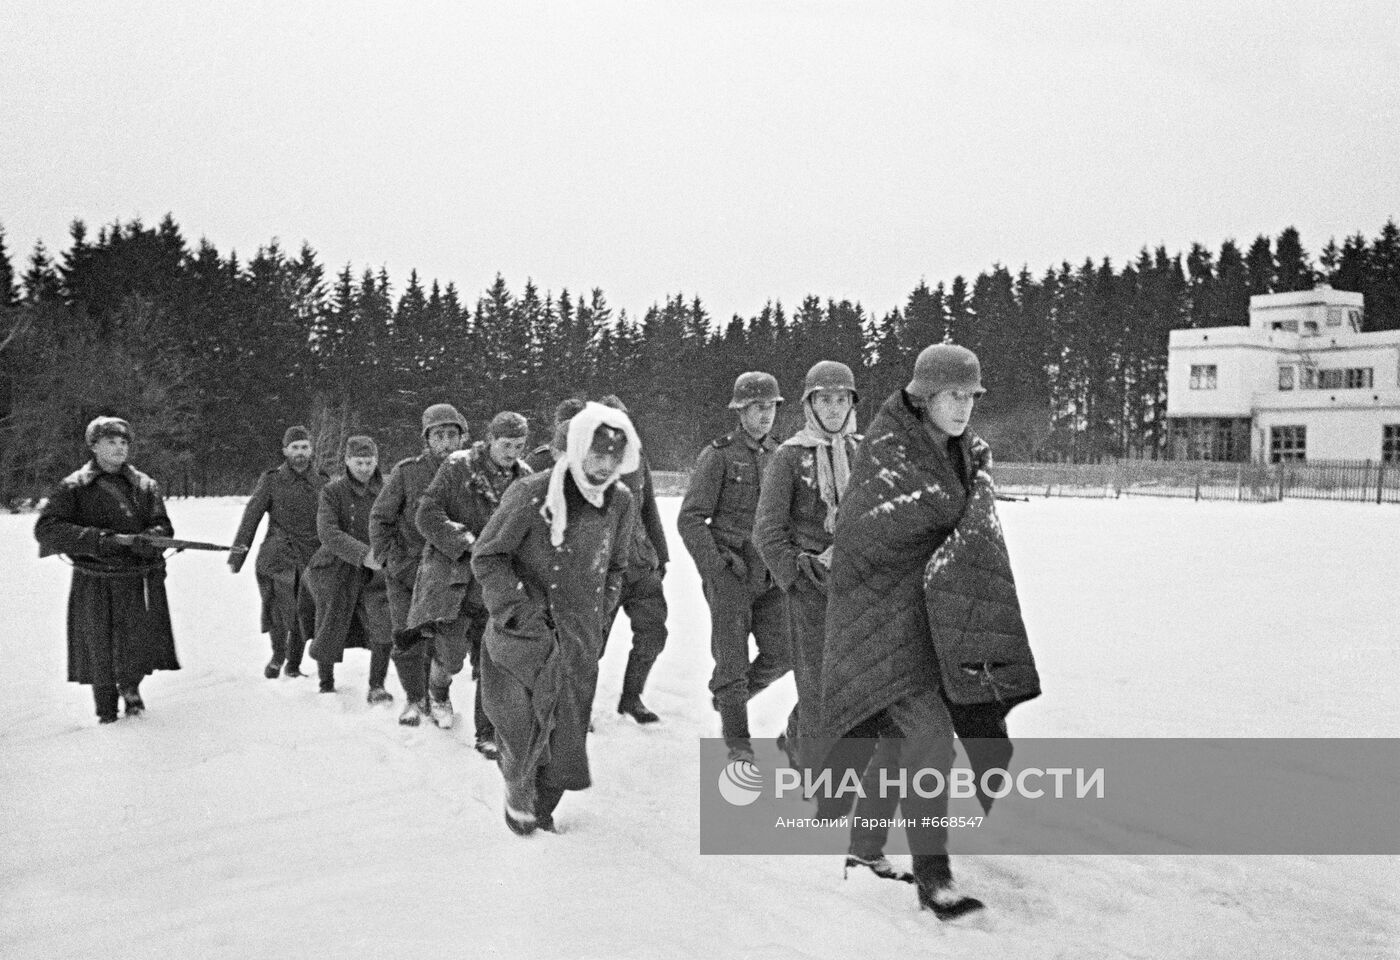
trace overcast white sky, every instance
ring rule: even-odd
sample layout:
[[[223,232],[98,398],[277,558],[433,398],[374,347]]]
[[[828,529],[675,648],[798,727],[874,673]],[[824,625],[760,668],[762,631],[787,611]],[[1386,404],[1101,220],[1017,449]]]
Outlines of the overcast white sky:
[[[716,320],[755,313],[771,297],[794,307],[805,293],[858,300],[878,314],[900,304],[922,276],[932,284],[1003,263],[1040,272],[1063,259],[1131,258],[1144,243],[1175,250],[1297,226],[1309,251],[1359,229],[1371,238],[1400,205],[1400,3],[1327,2],[748,2],[234,3],[6,1],[0,7],[0,220],[17,261],[41,238],[53,249],[66,246],[68,222],[174,216],[188,235],[246,255],[275,236],[293,250],[307,239],[332,269],[386,265],[399,291],[409,269],[456,284],[470,301],[501,271],[517,293],[528,276],[545,289],[602,287],[613,304],[636,314],[669,293],[700,294]]]

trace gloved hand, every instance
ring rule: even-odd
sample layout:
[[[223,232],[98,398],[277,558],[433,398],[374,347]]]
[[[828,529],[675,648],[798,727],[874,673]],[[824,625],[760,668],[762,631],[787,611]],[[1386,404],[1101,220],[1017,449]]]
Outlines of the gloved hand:
[[[829,573],[825,565],[820,562],[814,554],[804,552],[799,554],[796,561],[800,573],[824,596],[827,592]]]

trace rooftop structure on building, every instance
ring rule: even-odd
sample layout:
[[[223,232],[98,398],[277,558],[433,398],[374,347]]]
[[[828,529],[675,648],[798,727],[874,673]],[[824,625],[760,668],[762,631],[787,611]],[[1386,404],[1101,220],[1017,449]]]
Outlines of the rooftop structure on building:
[[[1168,455],[1174,458],[1235,461],[1365,460],[1400,463],[1400,331],[1364,332],[1364,299],[1361,293],[1339,291],[1323,284],[1311,290],[1251,296],[1249,326],[1171,330],[1168,359]]]

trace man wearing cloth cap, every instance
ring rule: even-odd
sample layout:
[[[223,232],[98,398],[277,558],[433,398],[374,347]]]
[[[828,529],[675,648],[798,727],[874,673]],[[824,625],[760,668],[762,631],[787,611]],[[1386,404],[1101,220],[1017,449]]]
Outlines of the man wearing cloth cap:
[[[569,421],[565,455],[546,473],[532,474],[510,487],[472,550],[472,567],[490,617],[483,650],[481,671],[486,710],[496,725],[505,787],[505,820],[517,834],[553,829],[553,813],[565,790],[585,790],[591,783],[586,744],[600,656],[627,570],[636,512],[631,493],[617,478],[638,469],[640,444],[629,418],[620,411],[590,402]]]
[[[428,544],[417,578],[406,630],[400,634],[399,647],[409,656],[416,655],[430,660],[426,709],[441,729],[453,726],[456,716],[448,693],[453,679],[470,655],[474,678],[478,671],[480,644],[487,620],[478,585],[472,580],[470,564],[472,546],[509,487],[518,479],[532,472],[520,459],[528,440],[528,422],[519,412],[502,411],[493,418],[488,428],[488,439],[449,456],[420,498],[414,522]],[[476,749],[489,759],[495,759],[497,748],[493,726],[482,705],[482,693],[479,681],[475,693],[474,714]]]
[[[820,684],[815,687],[821,704],[802,702],[802,715],[822,718],[812,738],[799,745],[813,755],[802,757],[807,763],[832,767],[838,782],[847,770],[863,769],[876,735],[894,736],[899,742],[898,765],[908,771],[933,769],[947,777],[954,755],[954,721],[935,654],[925,593],[928,562],[958,526],[971,499],[978,474],[991,460],[987,445],[966,430],[975,401],[983,393],[979,360],[970,350],[951,344],[936,344],[919,354],[910,383],[884,400],[855,458],[835,526]],[[982,908],[981,901],[954,892],[946,841],[947,792],[931,798],[914,793],[901,798],[902,815],[914,824],[907,833],[920,905],[946,920]],[[840,815],[841,800],[818,806],[818,816]]]
[[[68,680],[91,686],[99,722],[116,722],[119,695],[130,718],[145,710],[138,683],[154,670],[179,670],[165,590],[165,566],[161,550],[136,544],[132,535],[144,533],[168,537],[174,533],[156,482],[127,463],[133,434],[129,422],[115,417],[97,417],[86,427],[85,440],[93,455],[87,464],[61,481],[43,502],[35,529],[41,555],[66,554],[74,567],[68,606]]]
[[[551,468],[563,451],[563,444],[554,444],[554,437],[549,437],[525,457],[526,464],[535,472],[546,472]],[[568,421],[584,407],[584,401],[575,397],[571,397],[559,402],[554,412],[554,426],[557,435],[562,427],[566,433]]]
[[[447,457],[460,449],[468,434],[467,422],[452,404],[438,403],[425,408],[421,417],[421,435],[425,449],[416,456],[402,460],[394,466],[370,513],[369,532],[371,547],[384,563],[390,618],[395,634],[405,629],[425,540],[417,530],[415,518],[420,498]],[[395,648],[393,658],[407,701],[399,720],[402,725],[417,726],[426,708],[429,661],[419,645],[406,650]]]
[[[319,493],[328,478],[312,465],[313,449],[309,431],[300,425],[287,428],[282,439],[283,464],[263,472],[245,508],[227,563],[234,574],[240,572],[263,515],[268,514],[268,528],[258,553],[255,571],[262,602],[261,625],[271,642],[271,656],[263,674],[273,680],[283,671],[287,677],[299,677],[304,647],[315,631],[315,607],[309,591],[304,584],[305,569],[320,543],[315,527]]]
[[[713,441],[701,451],[678,515],[678,530],[701,575],[711,617],[711,645],[715,666],[709,686],[731,759],[753,759],[748,722],[747,701],[791,669],[787,617],[782,593],[766,569],[752,538],[762,475],[777,444],[770,434],[781,398],[776,379],[768,373],[748,372],[737,377],[729,407],[738,411],[739,424],[734,431]],[[757,640],[758,656],[749,662],[749,634]]]
[[[369,704],[390,702],[393,696],[385,689],[392,639],[383,564],[369,543],[369,515],[383,484],[377,445],[371,437],[359,435],[346,439],[344,473],[323,486],[318,504],[317,529],[322,544],[308,565],[306,580],[317,605],[316,633],[307,651],[317,662],[321,693],[336,693],[334,669],[347,647],[367,647],[371,654],[367,696]]]

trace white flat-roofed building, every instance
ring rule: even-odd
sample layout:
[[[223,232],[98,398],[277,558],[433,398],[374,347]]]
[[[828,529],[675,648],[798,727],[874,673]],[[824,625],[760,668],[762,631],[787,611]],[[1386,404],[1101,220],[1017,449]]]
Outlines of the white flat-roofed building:
[[[1312,290],[1250,297],[1250,326],[1173,330],[1170,335],[1168,363],[1168,455],[1174,458],[1241,461],[1346,460],[1400,462],[1400,331],[1362,332],[1363,295],[1320,286]]]

